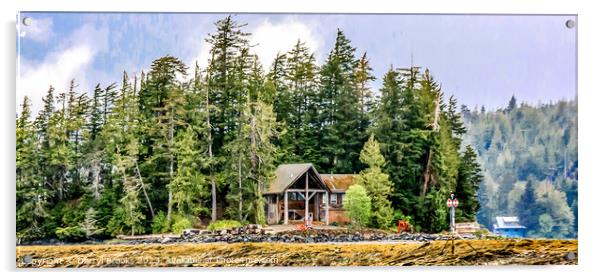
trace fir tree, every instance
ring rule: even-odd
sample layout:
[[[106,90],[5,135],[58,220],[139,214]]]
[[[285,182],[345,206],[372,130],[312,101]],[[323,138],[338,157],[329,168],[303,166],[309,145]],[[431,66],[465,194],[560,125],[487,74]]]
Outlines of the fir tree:
[[[320,72],[320,93],[322,101],[321,120],[324,126],[323,131],[324,136],[321,140],[322,146],[320,153],[322,154],[322,161],[317,163],[321,170],[340,173],[350,173],[359,166],[358,159],[362,144],[362,134],[358,129],[360,125],[357,117],[361,113],[358,95],[355,91],[354,82],[354,71],[357,67],[358,62],[355,56],[355,48],[351,46],[351,41],[338,29],[334,46]],[[346,141],[338,141],[343,138]]]
[[[514,95],[512,95],[511,99],[509,101],[508,105],[505,109],[504,112],[507,113],[512,112],[517,107],[517,103],[516,99]]]
[[[175,146],[175,154],[177,162],[177,170],[173,178],[168,187],[173,193],[173,202],[178,213],[182,215],[191,215],[196,216],[208,213],[208,208],[204,205],[209,196],[209,192],[206,188],[206,177],[199,171],[207,164],[200,154],[198,139],[196,134],[192,127],[188,126],[185,130],[180,131],[176,137]]]
[[[388,175],[381,170],[385,163],[385,160],[380,151],[380,144],[375,140],[373,134],[365,144],[360,154],[360,161],[369,167],[361,171],[357,182],[361,185],[365,187],[367,195],[371,198],[371,223],[378,228],[387,228],[392,224],[393,212],[389,198],[391,192],[392,184]]]
[[[86,211],[84,220],[80,226],[83,230],[85,234],[88,239],[102,232],[103,230],[104,229],[98,227],[98,222],[97,218],[98,212],[93,208],[91,207]]]
[[[100,84],[97,84],[94,90],[93,95],[91,107],[91,114],[89,127],[90,131],[90,136],[92,140],[95,140],[101,129],[103,122],[102,117],[103,119],[101,104],[103,96],[103,92],[101,88]]]
[[[359,60],[354,75],[355,90],[358,95],[360,110],[360,115],[359,117],[360,121],[358,130],[363,133],[367,132],[370,125],[371,115],[374,109],[375,103],[374,97],[371,89],[369,83],[377,79],[372,74],[372,68],[370,67],[366,52],[362,56]]]
[[[250,47],[248,40],[249,33],[243,32],[242,28],[247,24],[239,24],[229,16],[215,23],[216,31],[205,40],[211,47],[210,52],[211,58],[207,67],[211,70],[207,72],[208,96],[208,104],[220,109],[211,117],[211,146],[212,154],[216,157],[212,167],[217,176],[229,172],[224,165],[227,160],[227,155],[223,149],[237,134],[239,130],[238,123],[241,109],[247,98],[246,94],[241,94],[240,90],[244,90],[244,82],[236,79],[237,74],[240,78],[241,73],[248,73],[247,63],[249,58],[248,51]],[[216,186],[213,201],[224,201],[229,189]]]
[[[209,97],[211,104],[214,104],[220,108],[219,113],[213,118],[214,128],[214,149],[218,153],[226,141],[226,133],[236,131],[236,121],[240,105],[246,101],[245,96],[236,91],[235,83],[241,82],[234,79],[237,63],[240,65],[242,50],[250,48],[247,37],[251,34],[245,33],[240,29],[247,24],[239,24],[229,16],[224,19],[220,20],[215,23],[216,29],[215,33],[209,35],[206,41],[211,47],[210,52],[211,58],[209,67],[211,68],[209,79],[211,84]]]
[[[314,57],[304,43],[298,40],[293,49],[286,54],[286,63],[283,65],[285,69],[285,86],[278,92],[274,108],[278,117],[278,121],[289,124],[285,133],[280,141],[283,157],[282,162],[298,162],[302,160],[307,160],[312,157],[306,153],[309,147],[311,147],[314,140],[316,130],[309,123],[309,112],[310,100],[316,95],[316,84],[317,70]],[[273,63],[276,65],[277,61]]]
[[[469,144],[463,153],[458,171],[458,176],[455,196],[462,201],[462,202],[457,209],[456,215],[460,221],[461,220],[475,221],[477,213],[480,207],[479,201],[477,195],[479,185],[482,180],[481,169],[478,163],[476,154],[473,148]]]
[[[72,151],[69,146],[67,112],[66,93],[60,93],[57,101],[60,107],[52,114],[48,122],[48,128],[47,132],[48,146],[44,153],[47,160],[46,164],[48,165],[50,179],[49,183],[52,187],[53,195],[57,201],[63,200],[66,194],[68,178],[67,177],[68,172],[71,168]]]
[[[535,186],[534,182],[531,177],[527,182],[524,192],[521,197],[516,206],[516,208],[521,210],[518,214],[520,224],[527,228],[527,230],[534,231],[538,229],[539,221],[539,215],[543,212],[539,208],[536,202]]]
[[[38,169],[37,144],[35,133],[35,128],[31,120],[31,106],[29,98],[25,95],[21,108],[21,113],[18,117],[16,125],[16,212],[16,225],[17,237],[21,239],[31,239],[43,237],[44,233],[42,228],[43,220],[48,214],[47,194],[43,187],[44,183],[40,175],[40,170]]]

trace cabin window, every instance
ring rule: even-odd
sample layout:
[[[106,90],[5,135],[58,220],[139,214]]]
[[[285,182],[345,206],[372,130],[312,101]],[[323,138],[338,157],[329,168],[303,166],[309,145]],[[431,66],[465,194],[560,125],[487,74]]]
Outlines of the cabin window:
[[[292,192],[288,193],[289,195],[289,200],[304,200],[304,196],[301,194],[297,192]]]
[[[335,194],[331,194],[330,197],[330,203],[333,204],[337,204],[337,196],[339,195]]]

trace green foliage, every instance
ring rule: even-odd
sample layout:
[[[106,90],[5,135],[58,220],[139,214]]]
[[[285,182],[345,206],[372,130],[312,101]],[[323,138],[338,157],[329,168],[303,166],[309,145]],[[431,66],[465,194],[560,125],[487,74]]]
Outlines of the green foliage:
[[[567,202],[566,194],[558,189],[551,181],[545,180],[539,183],[536,190],[537,198],[536,203],[537,207],[541,207],[543,213],[549,214],[553,221],[551,227],[553,231],[547,231],[549,228],[541,228],[541,222],[538,218],[540,235],[541,234],[547,237],[570,237],[573,229],[574,221],[574,215]],[[546,226],[551,223],[549,221]]]
[[[193,225],[190,219],[184,216],[176,215],[174,215],[173,220],[173,222],[171,226],[171,232],[174,233],[181,234],[185,229],[189,229],[193,227]]]
[[[481,206],[477,214],[479,222],[491,228],[494,216],[518,216],[521,222],[533,236],[575,237],[577,233],[577,189],[578,171],[577,138],[577,100],[567,101],[560,101],[554,104],[541,104],[534,106],[518,102],[513,95],[506,108],[492,111],[463,110],[463,117],[470,129],[465,140],[474,148],[482,168],[483,181],[477,193]],[[557,225],[550,233],[540,232],[539,217],[544,213],[549,214]]]
[[[414,228],[414,220],[411,216],[407,215],[404,215],[401,211],[397,210],[394,210],[393,217],[393,221],[395,222],[394,227],[395,225],[395,230],[397,230],[397,222],[401,220],[406,222],[409,225],[408,230],[413,230]]]
[[[84,233],[86,238],[90,238],[99,234],[102,233],[103,229],[98,227],[98,218],[97,220],[98,212],[94,208],[90,207],[85,213],[85,216],[83,221],[79,225],[81,229]]]
[[[125,210],[121,207],[119,206],[114,209],[114,211],[110,219],[107,224],[107,230],[106,230],[109,235],[114,237],[115,236],[122,234],[127,234],[128,229],[127,226],[124,221],[127,219],[127,214]]]
[[[129,157],[123,158],[118,154],[116,160],[118,169],[122,175],[122,181],[124,193],[120,200],[120,208],[124,211],[125,215],[122,216],[123,222],[130,230],[130,234],[133,235],[140,232],[143,232],[143,228],[141,224],[144,218],[144,216],[141,211],[141,202],[139,198],[139,188],[137,180],[131,176],[126,175],[126,166],[130,164],[126,162],[130,161]]]
[[[83,240],[86,235],[84,231],[81,227],[77,226],[70,226],[72,227],[68,227],[62,228],[60,227],[55,230],[55,233],[58,238],[62,240],[75,241]]]
[[[177,57],[165,56],[152,61],[150,72],[130,77],[124,72],[121,88],[114,84],[96,86],[90,97],[73,82],[67,92],[55,92],[52,86],[42,99],[43,107],[35,118],[31,114],[29,99],[25,99],[16,123],[16,235],[23,240],[46,238],[100,238],[122,234],[179,231],[211,216],[213,229],[234,222],[215,221],[219,218],[235,219],[237,223],[265,223],[263,191],[272,180],[275,167],[280,163],[311,162],[321,172],[359,174],[358,184],[344,197],[355,225],[387,228],[396,219],[410,220],[415,230],[437,232],[448,228],[448,210],[444,202],[453,191],[461,202],[456,215],[459,220],[478,220],[481,224],[490,225],[494,216],[517,214],[535,236],[574,237],[577,231],[577,100],[534,106],[518,103],[513,97],[506,108],[495,111],[459,109],[454,96],[445,97],[441,87],[430,73],[417,67],[391,69],[384,75],[377,99],[369,85],[374,79],[367,54],[358,55],[350,40],[339,29],[325,63],[319,65],[308,47],[300,40],[290,51],[278,55],[265,75],[243,25],[227,17],[215,23],[216,30],[206,40],[210,47],[210,58],[204,70],[196,64],[193,77],[187,77],[188,69]]]
[[[427,69],[422,74],[418,66],[405,69],[390,69],[384,76],[381,91],[381,98],[373,112],[373,131],[376,139],[381,143],[381,152],[385,159],[384,172],[390,175],[392,186],[390,198],[393,208],[414,218],[414,228],[434,232],[448,228],[447,208],[445,202],[451,192],[458,191],[462,192],[460,199],[474,200],[472,192],[476,192],[475,185],[480,180],[476,158],[467,156],[463,158],[460,152],[462,139],[466,130],[464,126],[454,98],[450,97],[448,103],[444,103],[443,94],[440,88]],[[474,216],[474,212],[467,211],[467,217]],[[471,209],[476,207],[475,203],[469,203]]]
[[[338,29],[335,43],[320,71],[320,84],[318,105],[320,104],[319,118],[323,126],[319,149],[320,156],[319,161],[315,163],[322,172],[351,173],[359,168],[359,152],[366,137],[365,132],[360,130],[360,121],[358,117],[361,111],[361,106],[354,82],[354,73],[358,64],[355,54],[356,49],[351,45],[351,41],[344,35],[343,31]]]
[[[233,220],[218,220],[210,223],[207,228],[209,230],[218,230],[227,229],[238,228],[243,226],[239,221]]]
[[[281,149],[280,162],[297,162],[301,160],[315,161],[316,155],[313,149],[303,149],[303,147],[318,146],[314,144],[318,136],[314,127],[317,109],[317,68],[314,56],[304,42],[299,40],[288,53],[278,56],[274,61],[270,71],[267,75],[266,91],[274,91],[273,109],[278,121],[287,124],[286,130],[277,142]]]
[[[345,195],[343,201],[343,207],[345,210],[347,215],[350,219],[353,227],[362,227],[366,226],[369,222],[371,217],[371,203],[370,198],[366,192],[365,188],[360,185],[351,185]]]
[[[29,98],[25,96],[21,108],[21,115],[18,117],[16,125],[16,202],[18,206],[16,214],[16,225],[17,237],[20,239],[34,239],[44,236],[43,224],[44,218],[48,216],[48,190],[41,184],[43,177],[41,173],[36,146],[36,129],[35,124],[31,120],[31,106]],[[52,97],[52,87],[49,93]]]
[[[169,231],[170,229],[170,225],[166,218],[166,216],[164,212],[163,211],[159,211],[155,216],[152,221],[151,227],[152,233],[165,233]]]
[[[482,180],[481,169],[478,163],[477,156],[473,149],[470,145],[466,147],[460,159],[455,196],[462,198],[462,203],[456,209],[456,216],[459,221],[475,221],[476,217],[476,214],[480,207],[477,195],[477,191]]]
[[[242,221],[252,221],[258,224],[265,224],[264,201],[262,190],[270,184],[275,166],[277,148],[274,144],[280,134],[280,128],[272,109],[272,106],[261,101],[263,92],[256,92],[258,100],[253,100],[250,94],[239,116],[240,122],[237,135],[225,146],[225,150],[229,152],[228,162],[231,167],[229,175],[237,180],[232,180],[228,197],[230,206],[227,210],[230,217]],[[255,80],[253,84],[262,82]],[[249,93],[252,92],[249,87]]]
[[[552,237],[553,235],[553,229],[555,225],[555,223],[551,215],[550,215],[546,213],[541,215],[540,215],[538,219],[539,230],[540,234],[544,236],[545,237]]]
[[[210,194],[207,185],[205,176],[200,172],[206,163],[200,155],[197,139],[197,135],[190,125],[185,130],[181,131],[176,137],[175,146],[175,153],[176,159],[179,165],[175,175],[168,187],[173,193],[173,202],[178,213],[187,213],[192,215],[207,214],[209,209],[204,206]]]
[[[538,224],[538,220],[539,216],[543,211],[536,203],[535,184],[533,179],[528,180],[523,193],[518,202],[515,209],[520,209],[518,215],[520,223],[524,226],[529,230],[533,230],[537,228]]]
[[[366,192],[370,198],[371,202],[371,224],[378,228],[387,228],[393,223],[393,209],[389,197],[392,185],[388,175],[380,169],[385,164],[385,160],[380,151],[380,144],[375,140],[372,134],[369,139],[365,144],[360,154],[360,161],[369,167],[361,171],[357,181],[360,185],[365,186]]]

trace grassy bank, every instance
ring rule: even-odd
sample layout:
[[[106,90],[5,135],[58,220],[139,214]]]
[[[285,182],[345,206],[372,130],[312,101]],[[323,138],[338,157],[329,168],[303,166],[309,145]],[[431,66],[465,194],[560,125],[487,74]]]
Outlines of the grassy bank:
[[[199,266],[203,267],[226,266],[389,266],[412,265],[493,265],[516,264],[534,265],[549,264],[577,264],[578,241],[574,240],[472,240],[455,242],[455,255],[451,255],[451,242],[439,241],[420,243],[379,243],[299,244],[277,243],[191,244],[101,245],[33,246],[17,246],[17,267],[148,267]],[[575,259],[569,259],[565,256],[570,252],[575,253]]]

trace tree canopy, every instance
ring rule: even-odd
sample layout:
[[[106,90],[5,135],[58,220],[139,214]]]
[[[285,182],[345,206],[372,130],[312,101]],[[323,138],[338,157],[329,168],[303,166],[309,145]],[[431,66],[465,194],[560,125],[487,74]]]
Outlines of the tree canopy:
[[[153,232],[178,231],[187,226],[198,226],[220,219],[236,220],[241,223],[265,223],[265,202],[262,192],[270,183],[278,164],[308,162],[324,173],[359,174],[356,183],[345,196],[348,205],[359,201],[358,214],[349,213],[357,225],[390,228],[399,217],[410,217],[416,231],[441,232],[449,227],[448,212],[445,201],[453,191],[461,202],[457,214],[459,220],[475,221],[490,227],[495,215],[519,215],[534,235],[574,237],[577,229],[577,169],[576,100],[536,106],[521,104],[513,97],[506,108],[495,111],[480,109],[469,110],[445,91],[428,69],[412,65],[406,68],[391,67],[382,78],[380,88],[370,88],[374,77],[367,52],[356,48],[342,30],[336,30],[335,40],[324,62],[318,62],[309,48],[300,40],[288,51],[277,55],[265,74],[243,25],[230,16],[216,22],[214,32],[203,38],[210,48],[207,66],[186,65],[178,58],[167,55],[151,62],[149,73],[124,72],[119,84],[98,85],[88,94],[73,81],[66,92],[58,92],[51,86],[43,96],[43,106],[36,116],[32,115],[29,96],[24,99],[16,124],[17,236],[23,239],[56,238],[74,240]],[[530,212],[520,212],[528,204],[538,206]]]

